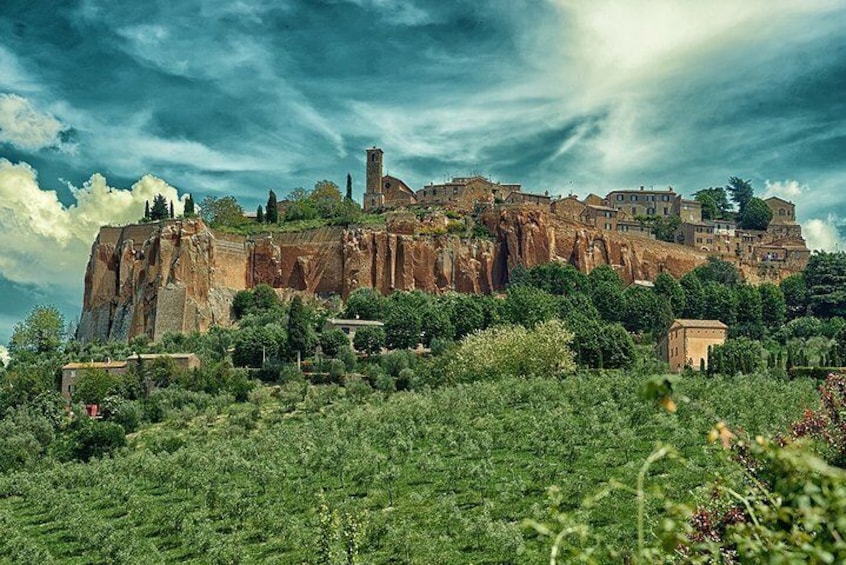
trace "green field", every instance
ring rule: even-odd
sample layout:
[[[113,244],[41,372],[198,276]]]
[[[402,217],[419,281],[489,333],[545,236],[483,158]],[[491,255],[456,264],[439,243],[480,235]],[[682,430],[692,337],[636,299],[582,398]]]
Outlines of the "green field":
[[[657,486],[672,500],[693,503],[707,496],[707,483],[727,465],[704,439],[718,419],[750,433],[777,433],[801,416],[802,408],[816,404],[815,381],[780,381],[765,377],[689,378],[679,383],[679,409],[672,415],[641,399],[637,392],[643,378],[609,372],[602,375],[579,374],[563,380],[518,378],[386,396],[376,392],[348,399],[343,387],[292,385],[255,391],[249,403],[231,404],[223,397],[202,408],[190,406],[171,412],[165,422],[142,428],[115,457],[88,463],[53,464],[43,469],[0,477],[0,563],[298,563],[341,562],[345,546],[354,547],[359,563],[547,563],[549,547],[522,524],[526,518],[548,518],[547,488],[557,484],[567,505],[623,553],[637,543],[634,496],[617,491],[581,511],[578,505],[613,479],[633,487],[638,470],[659,441],[676,447],[683,458],[656,463],[647,481],[650,493]],[[651,494],[646,525],[655,526],[663,502]]]

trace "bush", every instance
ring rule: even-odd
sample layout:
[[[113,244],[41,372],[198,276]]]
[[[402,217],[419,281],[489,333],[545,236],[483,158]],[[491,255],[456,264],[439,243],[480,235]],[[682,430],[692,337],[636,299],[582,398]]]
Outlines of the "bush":
[[[366,353],[368,355],[376,355],[385,347],[386,339],[385,330],[379,326],[366,326],[357,330],[354,337],[353,344],[356,350]]]
[[[341,349],[349,345],[349,339],[345,333],[341,330],[336,328],[325,330],[319,337],[319,342],[323,354],[332,357],[336,357]]]
[[[60,460],[78,460],[84,462],[96,457],[103,457],[126,444],[124,428],[118,424],[106,421],[100,422],[86,418],[80,418],[63,437],[56,453]]]
[[[536,376],[558,375],[574,371],[576,366],[569,346],[573,336],[558,319],[538,324],[532,331],[520,326],[499,326],[465,337],[455,350],[444,356],[443,379],[448,384],[494,379],[509,375]]]
[[[789,369],[787,373],[790,379],[805,378],[820,380],[826,380],[830,375],[842,373],[845,369],[842,367],[821,367],[817,366],[809,367],[797,366]]]
[[[328,370],[330,382],[335,383],[340,383],[346,371],[346,367],[342,360],[336,359],[332,359],[329,364],[329,370]]]
[[[121,426],[127,434],[136,431],[140,422],[142,415],[142,411],[141,407],[136,401],[128,400],[118,396],[110,396],[105,399],[102,406],[104,418]]]

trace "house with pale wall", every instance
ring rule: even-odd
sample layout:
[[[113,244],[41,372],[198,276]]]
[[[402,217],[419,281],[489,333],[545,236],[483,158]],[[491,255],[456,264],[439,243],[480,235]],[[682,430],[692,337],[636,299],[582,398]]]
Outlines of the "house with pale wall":
[[[709,352],[711,347],[724,344],[728,336],[728,326],[719,320],[678,319],[673,322],[660,346],[663,359],[668,363],[672,372],[681,372],[686,366],[697,370],[702,367],[707,369]]]

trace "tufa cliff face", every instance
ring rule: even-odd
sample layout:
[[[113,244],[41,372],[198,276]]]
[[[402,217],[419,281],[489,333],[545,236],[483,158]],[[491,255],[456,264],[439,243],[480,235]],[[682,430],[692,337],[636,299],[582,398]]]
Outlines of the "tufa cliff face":
[[[569,262],[586,273],[600,265],[610,264],[629,282],[638,279],[652,280],[662,270],[678,277],[705,261],[706,256],[689,248],[597,230],[562,220],[532,206],[486,212],[481,219],[495,237],[471,239],[445,235],[409,235],[409,226],[369,229],[322,228],[305,232],[246,237],[214,232],[199,220],[171,220],[156,224],[132,225],[121,228],[103,227],[94,243],[85,276],[84,302],[78,338],[123,340],[144,334],[156,339],[168,332],[206,331],[210,326],[231,324],[231,303],[235,293],[262,283],[312,293],[347,295],[358,287],[371,287],[383,292],[417,289],[432,292],[488,293],[504,288],[510,270],[518,264],[529,267],[551,261]]]

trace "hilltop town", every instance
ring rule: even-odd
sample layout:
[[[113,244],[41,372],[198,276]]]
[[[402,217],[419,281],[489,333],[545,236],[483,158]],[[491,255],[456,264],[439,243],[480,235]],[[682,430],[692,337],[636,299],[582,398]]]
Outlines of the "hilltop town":
[[[383,174],[384,151],[380,147],[366,149],[366,189],[363,201],[363,210],[376,212],[421,206],[440,206],[460,212],[469,212],[490,206],[529,205],[541,208],[560,218],[578,222],[599,230],[654,239],[660,234],[663,240],[752,265],[760,264],[783,265],[800,268],[806,264],[810,254],[796,218],[795,204],[775,196],[763,199],[771,218],[755,228],[740,226],[733,214],[703,214],[702,201],[683,197],[671,187],[661,190],[640,188],[612,190],[604,196],[590,194],[582,200],[573,194],[553,198],[548,193],[536,194],[523,191],[520,184],[495,182],[482,176],[456,177],[449,182],[427,185],[415,191],[400,178]]]

